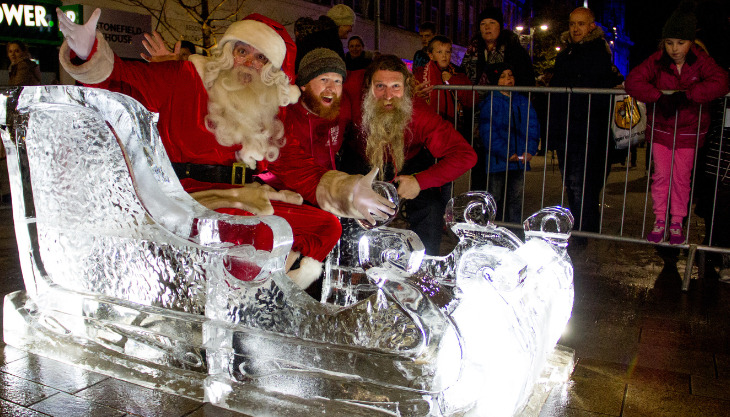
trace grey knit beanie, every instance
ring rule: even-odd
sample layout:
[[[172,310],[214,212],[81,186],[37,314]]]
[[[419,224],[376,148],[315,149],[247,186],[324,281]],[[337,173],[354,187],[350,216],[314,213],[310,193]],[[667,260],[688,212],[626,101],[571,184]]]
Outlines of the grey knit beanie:
[[[300,86],[306,85],[309,81],[322,74],[332,72],[340,74],[344,79],[346,76],[346,67],[345,63],[339,55],[330,49],[322,48],[318,48],[309,52],[302,58],[297,75],[296,84]]]
[[[355,16],[355,12],[349,7],[343,4],[339,4],[334,6],[328,11],[326,15],[330,18],[339,26],[354,25]]]

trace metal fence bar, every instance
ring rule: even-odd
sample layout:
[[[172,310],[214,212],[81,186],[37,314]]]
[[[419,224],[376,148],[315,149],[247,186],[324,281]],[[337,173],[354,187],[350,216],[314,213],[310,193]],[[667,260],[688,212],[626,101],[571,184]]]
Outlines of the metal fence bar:
[[[542,189],[540,206],[543,207],[545,206],[545,187],[547,171],[547,157],[550,147],[549,148],[550,114],[550,109],[551,93],[548,93],[547,101],[546,114],[546,130],[545,128],[546,135],[544,143],[544,149],[545,161],[543,169]]]
[[[649,143],[648,150],[648,162],[646,166],[646,176],[645,199],[644,204],[642,226],[642,230],[641,237],[644,238],[644,230],[646,230],[646,220],[648,204],[649,193],[650,189],[651,169],[654,151],[653,148],[654,142],[653,144],[654,121],[655,121],[656,107],[654,107],[652,120],[651,130],[647,129],[650,133]]]
[[[717,165],[715,172],[715,182],[713,195],[717,196],[718,195],[720,179],[720,169],[722,158],[722,154],[725,129],[724,128],[730,124],[730,120],[726,119],[730,110],[728,110],[728,97],[723,98],[723,106],[721,106],[722,115],[719,142],[718,146]],[[716,208],[716,199],[713,199],[712,209],[710,217],[711,221],[709,229],[708,245],[712,246]],[[727,177],[728,173],[726,170],[724,177]]]
[[[690,185],[690,197],[689,201],[690,207],[694,198],[694,192],[696,188],[693,186],[696,181],[697,166],[699,161],[699,139],[701,132],[700,127],[700,123],[698,122],[695,145],[694,160],[691,179],[694,179]],[[693,210],[689,209],[687,219],[687,232],[685,236],[685,242],[687,242],[691,231],[692,221],[692,214]],[[703,104],[700,104],[700,107],[698,111],[698,121],[700,121],[702,116]]]

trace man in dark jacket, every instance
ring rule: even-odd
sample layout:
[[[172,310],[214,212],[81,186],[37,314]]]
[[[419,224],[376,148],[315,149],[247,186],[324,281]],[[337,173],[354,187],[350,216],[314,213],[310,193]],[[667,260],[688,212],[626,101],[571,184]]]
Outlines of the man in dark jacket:
[[[300,62],[305,55],[315,49],[320,48],[326,48],[334,51],[344,60],[345,54],[341,39],[347,39],[348,34],[352,31],[355,19],[355,13],[351,8],[343,4],[339,4],[331,8],[326,15],[322,15],[316,21],[310,18],[300,18],[295,23],[295,31],[297,52],[295,62],[295,70],[298,74]]]
[[[606,156],[614,147],[608,133],[608,113],[613,102],[612,96],[603,94],[579,94],[573,93],[571,97],[567,94],[552,94],[547,148],[556,148],[570,208],[575,218],[576,230],[598,232],[600,227],[600,217],[601,191],[611,165]],[[569,31],[562,35],[566,45],[556,57],[553,76],[550,86],[555,87],[588,88],[612,88],[621,84],[624,80],[612,62],[611,53],[602,31],[595,23],[593,12],[586,8],[578,7],[570,14]]]

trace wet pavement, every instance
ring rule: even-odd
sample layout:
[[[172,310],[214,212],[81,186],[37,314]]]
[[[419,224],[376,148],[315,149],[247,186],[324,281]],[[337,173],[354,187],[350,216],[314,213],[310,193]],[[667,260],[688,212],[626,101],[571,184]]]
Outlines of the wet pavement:
[[[585,249],[572,252],[575,270],[575,303],[572,317],[560,343],[576,350],[577,365],[570,380],[551,392],[542,411],[541,417],[556,416],[730,416],[730,284],[718,283],[714,269],[708,266],[700,278],[692,280],[688,293],[680,290],[680,272],[684,269],[682,257],[667,251],[660,254],[652,246],[591,239]],[[241,415],[204,403],[139,386],[31,354],[0,344],[0,415],[17,416],[220,416],[224,417]],[[0,284],[1,295],[23,288],[10,208],[4,206],[0,211],[0,270],[4,272]]]

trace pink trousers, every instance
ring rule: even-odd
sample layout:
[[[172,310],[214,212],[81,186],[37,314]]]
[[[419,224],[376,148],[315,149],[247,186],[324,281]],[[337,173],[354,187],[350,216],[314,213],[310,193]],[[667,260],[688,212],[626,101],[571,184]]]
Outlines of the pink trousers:
[[[668,202],[671,198],[669,203],[671,222],[681,222],[687,215],[691,184],[691,175],[694,162],[695,148],[678,148],[674,150],[661,144],[652,143],[652,151],[654,166],[654,173],[651,188],[653,203],[653,210],[657,220],[665,220]],[[669,193],[671,177],[671,193]]]

